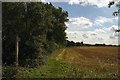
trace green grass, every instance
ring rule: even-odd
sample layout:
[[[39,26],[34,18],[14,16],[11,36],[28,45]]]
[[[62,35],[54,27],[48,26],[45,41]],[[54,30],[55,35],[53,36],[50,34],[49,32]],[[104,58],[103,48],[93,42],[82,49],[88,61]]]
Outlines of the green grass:
[[[106,77],[106,75],[101,73],[98,73],[91,71],[88,69],[81,67],[81,68],[76,65],[73,66],[73,65],[66,64],[64,61],[58,60],[59,61],[53,60],[52,59],[48,61],[46,65],[42,66],[42,68],[25,68],[27,69],[23,68],[19,68],[18,70],[19,70],[18,74],[17,74],[19,78],[97,78],[95,77],[99,78]]]

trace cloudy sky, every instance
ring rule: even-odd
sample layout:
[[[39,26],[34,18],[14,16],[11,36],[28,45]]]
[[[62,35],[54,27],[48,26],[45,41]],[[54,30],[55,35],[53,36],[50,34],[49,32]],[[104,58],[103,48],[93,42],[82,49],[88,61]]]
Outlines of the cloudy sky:
[[[118,44],[118,34],[114,32],[114,29],[118,29],[118,18],[113,16],[112,17],[112,12],[118,9],[114,6],[110,8],[108,8],[108,6],[109,0],[68,0],[65,2],[61,1],[57,2],[52,2],[52,4],[56,7],[62,7],[64,11],[65,10],[68,11],[69,17],[69,22],[66,23],[67,27],[68,27],[66,31],[68,39],[68,40],[78,42],[84,41],[82,42],[86,43],[94,44],[98,43],[113,44]]]

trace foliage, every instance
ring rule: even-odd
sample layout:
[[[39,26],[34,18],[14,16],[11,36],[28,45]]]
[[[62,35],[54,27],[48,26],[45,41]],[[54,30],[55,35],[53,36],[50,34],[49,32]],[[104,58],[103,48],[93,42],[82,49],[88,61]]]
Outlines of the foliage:
[[[67,44],[66,47],[70,47],[81,46],[115,46],[113,45],[107,45],[103,43],[104,44],[96,44],[98,43],[94,44],[86,44],[82,42],[84,41],[80,42],[76,42],[67,40]]]
[[[67,40],[67,45],[65,46],[69,47],[78,46],[83,46],[84,45],[83,42],[76,42]]]
[[[119,2],[115,4],[115,1],[110,1],[108,5],[109,9],[112,5],[117,5],[115,6],[119,9],[118,10],[113,12],[113,16],[118,16],[120,12],[120,3]]]
[[[20,2],[16,3],[12,2],[14,3],[3,3],[2,6],[2,12],[3,16],[2,19],[3,23],[2,26],[3,30],[2,31],[3,35],[2,37],[3,45],[2,43],[3,49],[3,54],[2,52],[3,60],[3,64],[5,64],[10,65],[15,63],[15,54],[16,34],[18,34],[20,39],[19,44],[20,44],[19,49],[19,65],[22,66],[31,67],[35,67],[40,65],[43,64],[43,57],[49,53],[50,53],[56,49],[62,47],[66,45],[66,32],[65,34],[66,27],[65,22],[68,21],[67,16],[68,18],[68,14],[67,12],[62,10],[62,8],[56,8],[50,3],[51,4],[45,3],[47,4],[43,3],[39,2],[39,3],[30,2],[24,3]]]
[[[110,1],[108,5],[109,9],[112,5],[117,5],[115,6],[119,9],[116,11],[114,11],[112,15],[115,16],[120,16],[119,13],[120,15],[120,1],[115,4],[115,1]],[[115,32],[120,32],[120,29],[116,29],[118,30],[115,30]]]

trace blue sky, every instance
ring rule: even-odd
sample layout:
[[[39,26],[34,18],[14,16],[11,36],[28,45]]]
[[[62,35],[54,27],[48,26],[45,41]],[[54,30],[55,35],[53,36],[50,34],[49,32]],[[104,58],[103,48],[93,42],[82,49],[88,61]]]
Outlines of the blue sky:
[[[62,7],[63,10],[68,11],[69,18],[69,22],[66,23],[67,27],[68,27],[66,31],[68,39],[68,40],[78,42],[84,41],[82,42],[87,43],[94,44],[98,43],[113,44],[118,44],[118,34],[113,31],[116,29],[118,29],[118,21],[117,17],[112,16],[112,12],[118,9],[114,6],[110,8],[107,7],[107,6],[109,2],[108,0],[79,0],[79,2],[77,2],[77,0],[71,0],[67,2],[52,2],[53,5],[58,8],[58,7]],[[81,3],[83,4],[80,4],[80,1],[85,1]],[[86,1],[88,2],[85,2]]]
[[[52,4],[57,7],[61,7],[65,10],[68,11],[69,15],[69,17],[85,16],[89,18],[94,19],[95,16],[100,16],[113,17],[111,14],[108,13],[112,13],[115,9],[115,7],[110,8],[106,7],[103,7],[99,8],[96,6],[86,5],[88,6],[83,6],[79,4],[75,4],[71,5],[66,2],[53,2]]]

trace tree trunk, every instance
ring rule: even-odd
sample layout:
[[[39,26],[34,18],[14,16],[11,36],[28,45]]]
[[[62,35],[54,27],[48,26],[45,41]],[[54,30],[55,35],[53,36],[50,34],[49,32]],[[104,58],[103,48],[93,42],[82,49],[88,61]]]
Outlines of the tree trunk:
[[[19,35],[17,33],[16,38],[16,67],[18,64],[18,60],[19,48]]]

